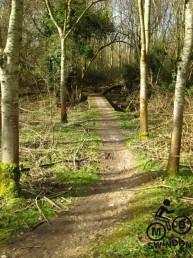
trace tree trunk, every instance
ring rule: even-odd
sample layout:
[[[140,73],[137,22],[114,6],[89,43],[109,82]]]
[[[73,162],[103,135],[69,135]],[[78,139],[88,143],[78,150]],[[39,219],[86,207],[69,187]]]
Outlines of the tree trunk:
[[[1,171],[1,186],[0,188],[2,191],[4,182],[6,181],[6,187],[13,185],[13,179],[15,180],[16,186],[18,186],[20,177],[19,170],[19,129],[18,125],[19,117],[18,98],[19,100],[18,87],[19,60],[20,48],[21,50],[22,30],[23,4],[23,0],[12,0],[12,4],[10,18],[9,23],[8,34],[5,48],[1,57],[0,76],[1,87],[2,93],[2,137],[1,141],[2,147],[2,163],[3,163]],[[0,195],[3,194],[1,191]],[[6,173],[9,172],[9,175]]]
[[[177,175],[179,169],[180,155],[181,143],[182,131],[183,121],[184,101],[185,89],[187,78],[188,67],[189,67],[193,44],[193,0],[188,0],[190,1],[186,1],[185,12],[185,31],[184,44],[181,56],[181,60],[178,66],[177,77],[176,81],[175,94],[174,108],[173,117],[173,127],[171,141],[171,146],[167,170],[169,175],[173,175],[173,176]]]
[[[2,56],[3,58],[3,47],[2,36],[1,25],[0,28],[0,61]],[[0,106],[0,131],[2,126],[1,125],[2,125],[1,122],[2,119],[1,114],[1,104]],[[1,86],[1,80],[0,82],[0,88]]]
[[[151,4],[151,0],[145,0],[144,15],[144,20],[145,32],[146,48],[146,55],[148,55],[149,51],[150,34],[150,18]]]
[[[143,136],[148,136],[148,121],[147,94],[147,63],[146,44],[145,30],[144,19],[144,10],[142,0],[138,0],[139,14],[140,18],[141,34],[141,48],[140,67],[140,135]]]
[[[65,80],[65,41],[63,37],[61,39],[61,70],[60,87],[60,92],[61,110],[61,122],[63,123],[67,123],[67,92]]]
[[[148,111],[147,92],[147,72],[146,55],[145,50],[142,50],[141,52],[140,65],[140,135],[143,136],[148,136]]]
[[[1,25],[0,28],[0,55],[2,53],[3,49],[3,43],[2,36]]]

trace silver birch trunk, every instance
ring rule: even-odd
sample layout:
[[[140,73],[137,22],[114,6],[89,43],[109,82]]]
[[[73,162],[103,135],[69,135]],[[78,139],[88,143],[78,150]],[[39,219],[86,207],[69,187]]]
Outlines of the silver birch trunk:
[[[150,38],[150,18],[151,4],[151,0],[145,0],[144,11],[144,21],[145,31],[146,47],[146,54],[147,56],[149,52]]]
[[[168,165],[167,170],[169,175],[173,176],[177,175],[178,169],[179,171],[180,156],[181,142],[183,122],[184,100],[186,83],[187,79],[187,74],[188,68],[190,64],[190,59],[192,51],[193,45],[193,0],[188,0],[190,1],[186,1],[185,10],[185,29],[184,44],[181,55],[181,60],[178,65],[177,76],[175,90],[175,96],[173,116],[173,125],[171,141],[170,156],[169,154]]]
[[[19,130],[18,123],[19,119],[18,94],[18,84],[19,62],[19,55],[21,47],[22,33],[23,2],[23,0],[12,0],[12,4],[7,37],[6,45],[2,55],[1,55],[0,78],[1,87],[2,95],[1,105],[2,111],[2,135],[1,139],[2,155],[2,163],[12,167],[13,169],[14,179],[18,184],[19,180]]]
[[[3,45],[2,36],[1,25],[0,27],[0,61],[3,60]],[[1,119],[2,121],[1,116],[1,105],[0,108],[0,131],[1,129]],[[0,88],[1,86],[1,80],[0,82]]]
[[[67,92],[65,80],[65,42],[64,37],[62,37],[60,38],[61,42],[61,68],[60,85],[60,93],[61,111],[61,122],[63,123],[67,123]]]
[[[147,68],[146,41],[145,33],[144,14],[144,9],[143,2],[142,0],[138,0],[138,4],[140,20],[141,34],[141,46],[140,65],[140,135],[143,136],[148,136],[148,121],[147,94]]]

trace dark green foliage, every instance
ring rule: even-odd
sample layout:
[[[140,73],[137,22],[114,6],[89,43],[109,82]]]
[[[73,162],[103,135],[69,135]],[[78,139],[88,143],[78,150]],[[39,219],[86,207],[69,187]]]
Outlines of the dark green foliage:
[[[108,16],[108,11],[101,9],[97,11],[92,8],[91,7],[83,17],[80,22],[75,28],[73,34],[73,38],[78,44],[80,40],[85,40],[90,39],[93,35],[98,36],[98,38],[105,37],[109,33],[114,32],[114,27]],[[67,25],[67,30],[73,26],[77,19],[85,9],[86,7],[85,1],[73,1],[70,19]],[[66,6],[62,3],[58,3],[53,7],[54,16],[59,25],[63,28],[65,17],[65,10]],[[44,13],[43,26],[43,32],[48,36],[50,36],[56,32],[56,29],[52,21],[51,22],[47,9]]]
[[[151,50],[150,54],[148,58],[149,65],[153,79],[154,83],[155,83],[159,85],[161,89],[166,90],[172,91],[174,90],[176,71],[176,60],[168,54],[163,46],[154,46]]]
[[[85,58],[89,59],[93,58],[94,54],[94,51],[92,47],[88,45],[85,45],[83,42],[81,47],[80,45],[80,50],[81,54],[85,56]]]
[[[0,48],[0,67],[2,67],[4,62],[4,59],[3,52]]]
[[[125,64],[123,67],[122,72],[122,76],[125,82],[127,87],[131,90],[134,90],[139,83],[139,64],[135,63],[130,63],[132,64]]]
[[[105,85],[105,83],[107,84],[112,81],[112,82],[118,78],[119,78],[119,71],[118,71],[115,69],[108,69],[107,67],[105,71],[103,66],[100,67],[102,68],[97,70],[93,69],[88,70],[88,71],[84,79],[84,84],[89,86],[91,85],[94,89],[96,92],[98,89],[101,90],[97,87],[100,85]]]
[[[63,28],[65,17],[65,9],[66,7],[64,3],[63,4],[61,0],[54,5],[53,6],[53,13],[54,17],[59,25]],[[43,16],[43,20],[42,29],[43,33],[47,36],[49,36],[53,35],[56,31],[55,25],[53,23],[50,19],[49,14],[47,9],[45,9]]]
[[[50,77],[51,78],[55,80],[55,79],[59,79],[60,75],[60,68],[59,70],[60,64],[60,58],[61,52],[59,47],[58,49],[55,45],[55,48],[51,50],[51,51],[47,56],[46,60],[46,64]]]
[[[90,10],[87,15],[84,16],[82,20],[76,28],[75,28],[73,36],[76,42],[79,43],[80,40],[87,40],[94,36],[100,39],[105,37],[110,33],[114,32],[114,28],[112,23],[111,23],[109,19],[108,14],[105,10],[100,10],[96,13],[95,14],[94,10]]]
[[[77,26],[75,27],[66,44],[66,75],[68,72],[68,67],[72,65],[76,67],[77,75],[76,81],[80,81],[82,71],[82,67],[77,67],[79,66],[80,58],[78,58],[82,56],[88,60],[94,58],[94,49],[89,40],[93,37],[99,39],[106,38],[108,34],[114,32],[114,28],[113,24],[109,19],[107,11],[102,8],[96,11],[95,7],[91,7],[83,17]],[[43,32],[48,36],[49,40],[48,51],[45,56],[44,66],[48,69],[49,73],[49,81],[55,83],[59,81],[60,73],[60,47],[57,32],[55,27],[50,19],[47,9],[46,11],[45,9],[43,22],[42,27]],[[85,0],[80,1],[72,1],[72,7],[70,19],[66,29],[68,29],[74,24],[79,16],[85,9],[87,5]],[[65,16],[65,9],[66,7],[63,1],[58,1],[53,7],[54,12],[54,16],[57,22],[63,27]],[[102,75],[95,75],[91,82],[95,82],[94,78],[97,77],[96,80]]]
[[[94,10],[90,9],[88,13],[83,17],[81,21],[78,25],[74,30],[73,37],[73,39],[76,45],[80,52],[80,54],[84,55],[87,59],[91,59],[94,55],[94,51],[92,47],[88,44],[88,42],[91,38],[92,37],[98,38],[99,39],[106,38],[107,35],[114,32],[114,28],[112,23],[110,21],[108,14],[105,10],[100,10],[96,13]]]
[[[153,73],[157,73],[159,68],[162,67],[163,67],[163,62],[167,56],[167,54],[163,47],[158,46],[154,46],[156,47],[152,48],[149,56],[149,65]]]

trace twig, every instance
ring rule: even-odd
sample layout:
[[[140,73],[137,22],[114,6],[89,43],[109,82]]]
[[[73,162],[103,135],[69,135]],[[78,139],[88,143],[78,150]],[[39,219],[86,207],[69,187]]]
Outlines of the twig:
[[[38,111],[33,111],[25,109],[20,107],[19,109],[23,111],[33,113]]]
[[[142,188],[138,188],[128,189],[128,191],[136,191],[149,190],[157,188],[163,188],[161,187],[166,188],[172,188],[173,190],[173,187],[165,185],[157,185],[157,186]]]
[[[41,246],[25,246],[27,247],[22,247],[19,249],[23,249],[34,248],[41,248]]]
[[[48,219],[46,217],[43,212],[41,208],[39,207],[37,199],[39,197],[37,196],[35,200],[36,205],[38,210],[40,214],[44,219],[47,223],[49,223]]]
[[[86,131],[85,131],[82,137],[81,142],[81,143],[78,147],[74,154],[73,162],[74,166],[75,169],[76,167],[76,157],[80,149],[84,146],[84,141],[85,143],[86,138],[84,138],[84,136],[86,133]]]
[[[39,165],[37,166],[40,168],[53,166],[57,164],[65,162],[68,163],[75,163],[73,162],[82,163],[80,162],[90,159],[87,157],[80,159],[76,159],[76,157],[74,161],[74,159],[72,160],[64,160],[58,161],[51,163],[50,163]],[[29,171],[32,169],[29,167],[25,167],[27,168],[21,168],[21,171]]]
[[[53,206],[60,210],[63,209],[51,200],[45,196],[44,195],[43,200],[45,200],[46,201]]]
[[[35,230],[35,229],[45,223],[47,221],[41,221],[37,223],[31,228],[31,231]]]
[[[185,197],[185,196],[181,198],[182,200],[193,201],[193,198],[189,197]]]
[[[29,208],[34,204],[32,203],[29,204],[29,205],[21,209],[17,210],[14,211],[14,213],[22,212],[23,211]]]
[[[54,193],[49,195],[49,198],[55,198],[65,194],[71,191],[72,189],[72,187],[69,187],[68,190],[59,192],[60,193]]]

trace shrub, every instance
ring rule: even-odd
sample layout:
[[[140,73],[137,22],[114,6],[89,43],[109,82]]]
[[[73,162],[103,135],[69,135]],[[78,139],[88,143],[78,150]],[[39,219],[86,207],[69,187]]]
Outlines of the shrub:
[[[126,64],[123,66],[122,73],[122,77],[125,82],[126,85],[129,90],[134,90],[139,83],[140,72],[139,69],[139,64],[135,63],[130,63],[132,64]]]

